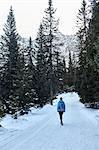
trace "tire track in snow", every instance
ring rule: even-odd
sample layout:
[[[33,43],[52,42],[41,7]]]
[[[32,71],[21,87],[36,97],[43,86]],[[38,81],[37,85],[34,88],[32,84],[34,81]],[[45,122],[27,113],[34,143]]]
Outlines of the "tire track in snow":
[[[0,150],[90,150],[99,150],[99,143],[98,141],[99,137],[97,133],[99,133],[98,125],[92,123],[88,117],[86,117],[86,110],[82,109],[82,105],[80,108],[80,104],[78,101],[74,100],[73,95],[68,96],[70,97],[65,97],[65,95],[64,94],[64,99],[67,99],[67,107],[66,112],[64,116],[64,122],[65,122],[64,126],[60,127],[58,118],[59,119],[56,115],[58,115],[56,111],[56,106],[49,112],[47,112],[48,114],[42,118],[42,120],[38,122],[35,126],[29,128],[25,131],[22,131],[21,134],[20,134],[14,138],[12,139],[14,140],[7,141],[8,143],[0,147]]]
[[[31,139],[32,137],[32,139],[41,131],[46,127],[49,122],[51,122],[52,118],[50,119],[48,119],[48,117],[50,114],[52,114],[52,112],[48,114],[48,116],[45,116],[40,122],[38,120],[38,124],[31,128],[32,129],[27,129],[27,131],[22,130],[22,132],[17,134],[18,135],[15,135],[11,136],[11,135],[6,139],[4,139],[4,143],[2,140],[2,143],[4,144],[0,145],[0,150],[8,150],[8,147],[10,147],[10,150],[13,150],[13,144],[14,146],[14,150],[16,150],[18,148],[18,150],[20,149],[18,147],[25,143]],[[42,126],[41,126],[45,120],[49,120]],[[23,137],[27,137],[26,138],[24,141],[23,138]],[[20,140],[23,140],[23,141],[20,142]],[[17,140],[17,144],[16,146],[16,142]],[[28,134],[28,138],[27,136]]]

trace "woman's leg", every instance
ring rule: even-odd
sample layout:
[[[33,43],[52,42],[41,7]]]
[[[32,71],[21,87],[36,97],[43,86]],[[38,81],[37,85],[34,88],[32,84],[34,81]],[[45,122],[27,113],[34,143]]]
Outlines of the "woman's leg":
[[[63,113],[64,112],[59,112],[60,119],[62,126],[63,124],[62,117]]]

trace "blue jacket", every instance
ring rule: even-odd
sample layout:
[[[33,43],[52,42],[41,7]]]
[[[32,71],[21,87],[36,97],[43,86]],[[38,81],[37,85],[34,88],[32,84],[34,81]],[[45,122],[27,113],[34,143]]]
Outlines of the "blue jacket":
[[[62,112],[65,112],[65,104],[63,100],[60,100],[57,105],[57,111],[60,112],[58,111]]]

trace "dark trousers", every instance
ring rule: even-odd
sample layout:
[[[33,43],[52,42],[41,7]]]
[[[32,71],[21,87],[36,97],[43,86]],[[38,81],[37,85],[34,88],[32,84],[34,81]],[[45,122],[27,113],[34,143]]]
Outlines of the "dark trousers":
[[[59,110],[59,114],[61,123],[62,123],[62,120],[63,112],[60,112]]]

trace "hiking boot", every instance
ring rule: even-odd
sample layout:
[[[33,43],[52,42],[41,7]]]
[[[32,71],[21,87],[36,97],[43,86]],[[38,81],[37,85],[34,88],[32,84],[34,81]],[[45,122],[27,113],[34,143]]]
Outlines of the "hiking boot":
[[[63,122],[61,120],[61,125],[63,125]]]

